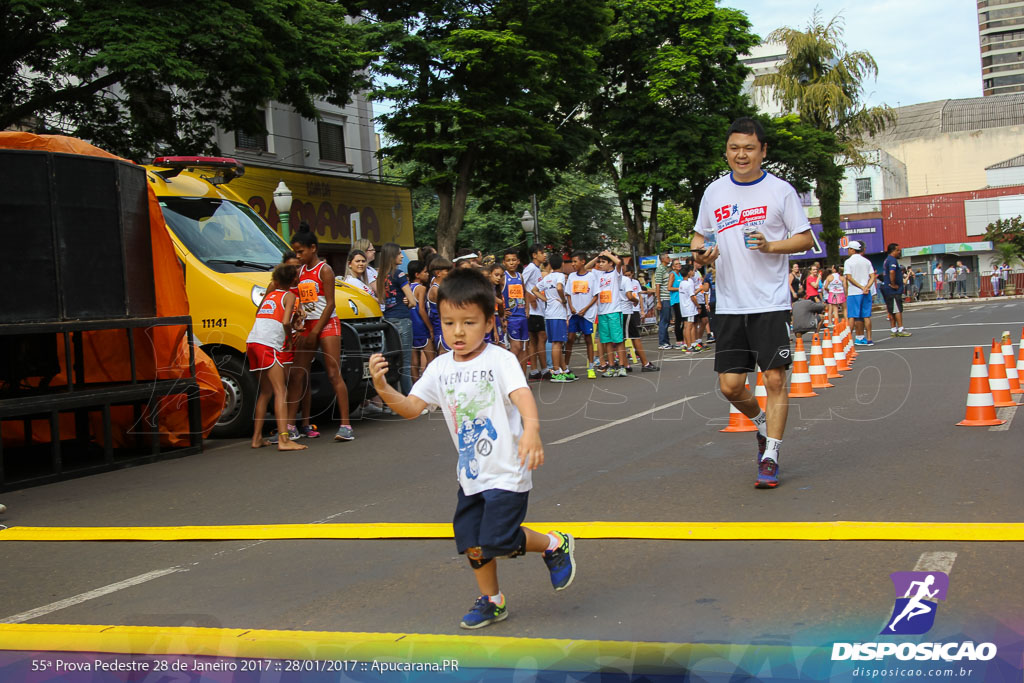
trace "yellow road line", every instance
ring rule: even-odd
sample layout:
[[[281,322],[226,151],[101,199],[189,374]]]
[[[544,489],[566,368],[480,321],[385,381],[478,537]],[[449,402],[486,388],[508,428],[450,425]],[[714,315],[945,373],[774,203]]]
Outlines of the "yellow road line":
[[[556,529],[570,533],[580,539],[700,540],[911,541],[946,541],[1013,542],[1024,541],[1024,523],[955,523],[843,521],[827,522],[547,522],[537,523],[527,521],[527,526],[544,531]],[[144,541],[349,539],[449,539],[453,537],[452,525],[445,523],[375,523],[371,524],[301,524],[160,527],[14,527],[0,530],[0,541]]]
[[[250,658],[254,659],[383,662],[441,662],[455,659],[459,669],[494,668],[573,671],[616,670],[649,673],[678,673],[700,663],[725,661],[756,648],[762,656],[805,657],[813,652],[813,647],[719,644],[699,644],[501,637],[496,636],[263,630],[251,629],[90,625],[0,624],[0,650],[38,652],[78,652],[162,656],[169,655]]]

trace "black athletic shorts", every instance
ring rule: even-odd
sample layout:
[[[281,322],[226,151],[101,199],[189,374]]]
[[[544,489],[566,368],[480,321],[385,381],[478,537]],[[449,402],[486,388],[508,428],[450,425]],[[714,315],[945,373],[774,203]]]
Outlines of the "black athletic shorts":
[[[702,318],[707,318],[708,314],[707,305],[705,304],[698,304],[698,312],[696,317],[698,320]]]
[[[762,371],[791,365],[791,352],[788,324],[791,310],[749,314],[715,314],[714,319],[714,331],[716,342],[715,373],[752,373],[759,367]]]
[[[530,314],[528,320],[528,331],[531,333],[545,333],[546,331],[545,319],[543,315],[536,315]]]
[[[887,288],[883,287],[881,289],[883,298],[888,314],[894,314],[894,306],[898,311],[899,313],[903,313],[904,306],[902,294],[890,293]]]
[[[526,518],[529,492],[514,492],[497,489],[489,489],[473,495],[465,495],[460,485],[458,492],[458,503],[453,519],[454,536],[459,553],[465,553],[469,548],[482,547],[483,558],[512,557],[525,552],[526,537],[521,525]]]
[[[641,319],[641,315],[639,311],[634,311],[629,314],[623,314],[623,339],[639,339],[641,336],[641,328],[640,323]]]

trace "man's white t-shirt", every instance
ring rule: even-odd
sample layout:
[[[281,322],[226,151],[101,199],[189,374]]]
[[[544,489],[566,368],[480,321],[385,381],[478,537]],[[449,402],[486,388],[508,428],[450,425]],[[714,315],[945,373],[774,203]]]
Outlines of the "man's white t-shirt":
[[[515,355],[490,343],[475,359],[463,362],[456,361],[454,352],[441,355],[428,364],[422,376],[414,385],[410,394],[442,409],[446,424],[458,451],[457,477],[464,494],[473,495],[492,488],[524,493],[532,488],[532,477],[529,469],[519,461],[518,443],[523,431],[521,415],[509,398],[509,394],[528,385]]]
[[[847,277],[847,295],[851,296],[863,294],[862,287],[868,284],[871,275],[874,271],[873,267],[870,261],[860,254],[855,253],[844,262],[844,273]],[[848,281],[851,275],[861,287],[857,287]],[[874,288],[872,285],[872,293]]]
[[[542,277],[541,269],[531,261],[524,269],[522,273],[525,292],[532,292],[532,288],[538,284]],[[537,301],[534,305],[530,306],[529,315],[544,315],[543,302]]]
[[[561,320],[567,320],[568,316],[568,311],[558,293],[557,286],[562,285],[564,291],[566,276],[560,272],[552,272],[540,280],[537,286],[538,291],[542,292],[546,298],[546,303],[544,311],[544,319]]]
[[[621,284],[621,275],[618,271],[614,270],[607,272],[597,270],[593,271],[596,275],[598,296],[597,313],[600,315],[621,312],[621,301],[622,297]]]
[[[734,181],[731,173],[713,182],[707,189],[702,199],[695,227],[705,237],[717,230],[717,242],[720,253],[716,271],[716,312],[720,314],[745,314],[792,309],[787,274],[790,268],[788,254],[767,254],[745,248],[743,227],[755,228],[769,241],[778,241],[811,229],[797,194],[790,184],[767,172],[760,179],[749,184]]]
[[[679,302],[680,314],[684,317],[688,317],[697,315],[697,309],[691,297],[695,295],[693,279],[683,278],[680,283],[679,288]]]
[[[936,266],[933,272],[934,278],[936,282],[943,282],[943,272],[940,266]]]
[[[588,305],[593,299],[597,293],[597,280],[596,271],[592,270],[581,276],[575,272],[568,274],[566,292],[570,298],[574,309],[578,312]],[[593,322],[597,315],[597,306],[596,304],[587,309],[583,316],[586,320]]]

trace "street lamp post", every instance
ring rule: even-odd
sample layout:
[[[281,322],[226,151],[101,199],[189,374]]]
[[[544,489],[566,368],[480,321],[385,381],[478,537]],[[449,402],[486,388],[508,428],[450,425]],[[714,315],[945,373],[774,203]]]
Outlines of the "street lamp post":
[[[282,236],[286,242],[290,244],[289,217],[293,196],[291,191],[282,180],[274,191],[273,196],[274,203],[280,218],[282,227]]]
[[[533,214],[529,210],[525,210],[520,220],[524,233],[528,236],[532,236],[535,244],[539,243],[539,240],[535,231],[536,227],[536,220]]]

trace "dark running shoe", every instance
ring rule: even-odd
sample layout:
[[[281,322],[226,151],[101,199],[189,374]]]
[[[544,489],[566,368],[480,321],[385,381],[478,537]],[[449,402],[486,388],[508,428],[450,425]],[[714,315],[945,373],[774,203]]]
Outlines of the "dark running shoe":
[[[553,551],[544,551],[543,559],[549,570],[553,588],[557,591],[567,588],[572,582],[575,576],[576,566],[574,560],[574,539],[571,535],[556,531],[550,531],[562,540],[561,545]]]
[[[641,367],[641,372],[655,372],[659,371],[659,367],[652,363],[648,363]]]
[[[465,629],[476,629],[481,628],[496,622],[502,621],[508,617],[507,599],[503,605],[499,606],[494,603],[486,596],[479,596],[471,609],[462,619],[460,626]]]
[[[767,439],[758,432],[756,432],[757,446],[758,451],[757,456],[756,462],[760,463],[761,459],[764,454],[767,444]]]
[[[776,461],[771,458],[764,458],[759,462],[758,469],[758,476],[756,484],[756,488],[768,489],[777,487],[779,483],[778,478],[779,467]]]

